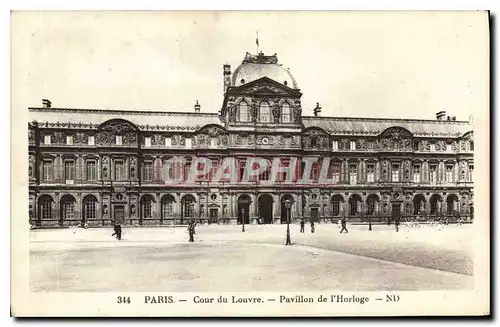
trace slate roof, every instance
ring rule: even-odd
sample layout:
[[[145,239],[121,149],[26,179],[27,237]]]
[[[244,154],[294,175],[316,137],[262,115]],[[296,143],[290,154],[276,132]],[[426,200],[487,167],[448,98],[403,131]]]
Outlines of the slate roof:
[[[58,108],[29,108],[30,121],[36,120],[42,125],[47,122],[52,123],[49,127],[54,127],[54,123],[60,122],[61,127],[67,126],[68,122],[76,128],[80,124],[82,128],[96,126],[108,120],[115,118],[119,118],[127,120],[134,124],[141,130],[159,130],[182,131],[193,131],[209,124],[214,124],[222,126],[218,114],[214,113],[174,112],[142,111],[114,110],[88,109]]]
[[[468,121],[447,121],[429,120],[407,119],[362,118],[357,118],[343,117],[339,118],[329,117],[316,117],[306,116],[302,118],[305,128],[314,127],[322,128],[330,134],[335,135],[370,135],[375,136],[380,134],[386,129],[392,127],[402,127],[408,129],[414,136],[425,137],[459,137],[472,130],[472,127]]]

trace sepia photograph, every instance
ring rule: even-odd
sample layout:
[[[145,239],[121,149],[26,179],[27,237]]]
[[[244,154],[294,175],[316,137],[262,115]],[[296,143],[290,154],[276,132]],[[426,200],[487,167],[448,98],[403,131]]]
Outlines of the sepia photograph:
[[[291,12],[43,11],[11,12],[12,131],[12,291],[14,315],[62,316],[75,315],[146,315],[231,316],[374,315],[489,315],[489,69],[489,12]]]

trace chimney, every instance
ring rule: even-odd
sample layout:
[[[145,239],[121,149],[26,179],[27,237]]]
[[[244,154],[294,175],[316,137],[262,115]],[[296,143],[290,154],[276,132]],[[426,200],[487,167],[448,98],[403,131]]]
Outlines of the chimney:
[[[223,75],[224,93],[225,93],[228,87],[231,86],[231,66],[228,64],[224,64],[223,67]]]
[[[447,116],[447,120],[450,121],[451,121],[451,117],[449,116]]]
[[[444,121],[446,116],[446,111],[439,111],[441,112],[437,112],[436,115],[436,119],[442,121]]]
[[[196,113],[200,112],[201,107],[198,102],[198,100],[196,100],[196,104],[194,106],[195,112],[198,112]]]
[[[456,121],[456,116],[453,116],[452,119],[452,121]]]
[[[321,114],[321,109],[322,109],[319,104],[318,102],[316,106],[314,109],[314,116],[319,116],[320,112]]]
[[[47,99],[42,99],[42,104],[44,108],[51,108],[51,101]]]

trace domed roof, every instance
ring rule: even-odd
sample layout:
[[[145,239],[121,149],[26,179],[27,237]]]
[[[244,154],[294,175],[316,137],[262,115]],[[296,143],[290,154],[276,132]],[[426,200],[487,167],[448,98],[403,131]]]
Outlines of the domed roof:
[[[263,77],[267,77],[290,88],[297,89],[298,87],[296,81],[290,71],[278,63],[277,55],[269,56],[265,56],[262,52],[257,55],[252,55],[247,53],[242,63],[234,72],[232,80],[232,86],[240,86]]]

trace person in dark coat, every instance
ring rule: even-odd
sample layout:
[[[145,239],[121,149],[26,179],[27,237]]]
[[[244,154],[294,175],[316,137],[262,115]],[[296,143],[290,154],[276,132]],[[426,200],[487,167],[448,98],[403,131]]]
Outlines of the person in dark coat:
[[[191,223],[188,227],[189,238],[189,242],[194,242],[194,225],[192,224]]]
[[[114,234],[113,232],[112,236],[115,236],[118,240],[118,223],[115,222],[113,225]]]
[[[346,227],[347,223],[347,221],[346,217],[344,217],[341,219],[341,223],[342,229],[341,227],[340,233],[341,233],[345,230],[346,233],[348,233],[348,231]]]
[[[397,217],[394,222],[395,224],[396,232],[397,232],[399,231],[400,217]]]
[[[120,224],[118,224],[117,229],[117,239],[120,240],[121,240],[122,236],[122,228]]]
[[[311,221],[311,233],[314,233],[315,232],[315,228],[314,221]]]
[[[300,223],[300,233],[304,233],[305,226],[305,222],[303,218]]]

